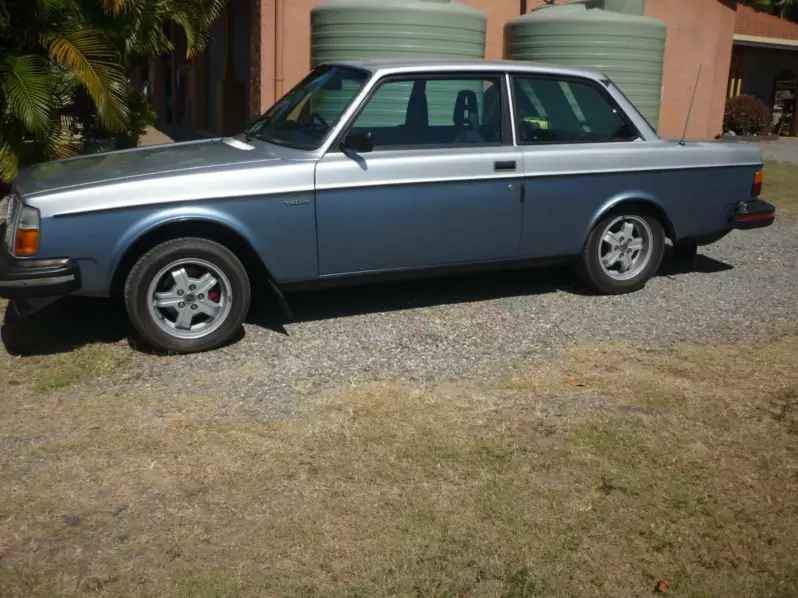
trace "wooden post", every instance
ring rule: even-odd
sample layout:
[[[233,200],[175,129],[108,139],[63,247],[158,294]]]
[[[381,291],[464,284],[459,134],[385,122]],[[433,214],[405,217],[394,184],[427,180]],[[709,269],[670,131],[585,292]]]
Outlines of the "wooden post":
[[[158,56],[150,59],[150,83],[152,92],[152,103],[156,112],[158,124],[162,125],[166,123],[165,79],[165,61],[164,56]]]
[[[246,96],[245,85],[237,80],[234,50],[234,46],[236,35],[234,28],[235,18],[235,11],[240,10],[239,0],[228,0],[225,10],[225,55],[222,79],[220,83],[220,96],[221,100],[217,116],[217,133],[224,135],[238,134],[243,128],[246,121]]]
[[[201,55],[194,58],[193,61],[190,79],[191,114],[190,118],[192,128],[196,130],[206,130],[208,126],[207,119],[207,97],[208,75],[208,50],[207,49]]]
[[[745,67],[744,58],[744,52],[742,48],[741,48],[738,59],[737,72],[737,84],[735,92],[735,97],[740,95],[742,90],[743,78],[743,72]]]
[[[730,99],[736,95],[740,63],[740,52],[737,48],[733,48],[729,82],[727,88],[727,98]]]

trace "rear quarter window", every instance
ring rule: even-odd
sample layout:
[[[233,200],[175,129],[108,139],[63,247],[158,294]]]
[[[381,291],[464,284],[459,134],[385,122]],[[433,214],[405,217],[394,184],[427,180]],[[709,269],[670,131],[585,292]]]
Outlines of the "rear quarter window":
[[[519,140],[522,144],[553,143],[621,142],[634,140],[639,136],[620,109],[602,89],[592,83],[565,78],[531,76],[514,78],[515,115],[519,133]]]

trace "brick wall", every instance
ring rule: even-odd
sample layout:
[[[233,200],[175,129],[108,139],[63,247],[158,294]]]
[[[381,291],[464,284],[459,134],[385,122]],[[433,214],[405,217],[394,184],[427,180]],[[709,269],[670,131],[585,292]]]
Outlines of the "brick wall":
[[[249,117],[250,121],[256,119],[265,109],[262,110],[261,93],[262,59],[261,54],[262,46],[261,37],[262,39],[261,18],[262,4],[261,0],[253,0],[252,5],[250,39],[250,71],[249,102],[250,112]]]
[[[488,18],[486,48],[486,59],[503,59],[504,31],[504,25],[508,21],[521,15],[521,4],[520,0],[460,0],[463,4],[467,4],[482,11]],[[530,0],[529,6],[540,4],[543,0]]]
[[[690,139],[711,139],[721,132],[736,16],[736,0],[646,0],[646,14],[664,21],[668,27],[663,86],[663,98],[660,121],[660,135],[672,138],[681,136],[698,72],[699,64],[703,66],[688,134]]]

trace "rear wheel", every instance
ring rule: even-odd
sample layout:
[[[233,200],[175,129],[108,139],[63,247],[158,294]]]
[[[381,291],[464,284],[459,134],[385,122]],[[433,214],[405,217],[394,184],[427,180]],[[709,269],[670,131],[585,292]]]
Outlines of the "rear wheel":
[[[198,238],[182,238],[163,243],[142,256],[130,272],[125,289],[125,303],[132,325],[146,343],[155,349],[168,352],[189,353],[213,349],[229,341],[240,328],[249,309],[250,301],[250,284],[246,271],[236,256],[227,248],[210,240]]]
[[[581,276],[586,283],[598,291],[607,294],[619,294],[632,292],[641,289],[656,272],[661,264],[665,246],[665,236],[663,228],[659,221],[647,214],[632,211],[628,212],[617,212],[602,219],[590,234],[584,249],[579,271]]]

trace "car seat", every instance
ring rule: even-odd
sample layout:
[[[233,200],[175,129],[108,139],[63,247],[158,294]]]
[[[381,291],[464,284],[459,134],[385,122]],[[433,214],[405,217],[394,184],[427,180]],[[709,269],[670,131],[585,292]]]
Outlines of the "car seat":
[[[461,90],[458,94],[456,101],[453,120],[458,132],[455,142],[457,144],[478,144],[486,142],[480,132],[479,108],[478,105],[477,94],[472,90]]]

